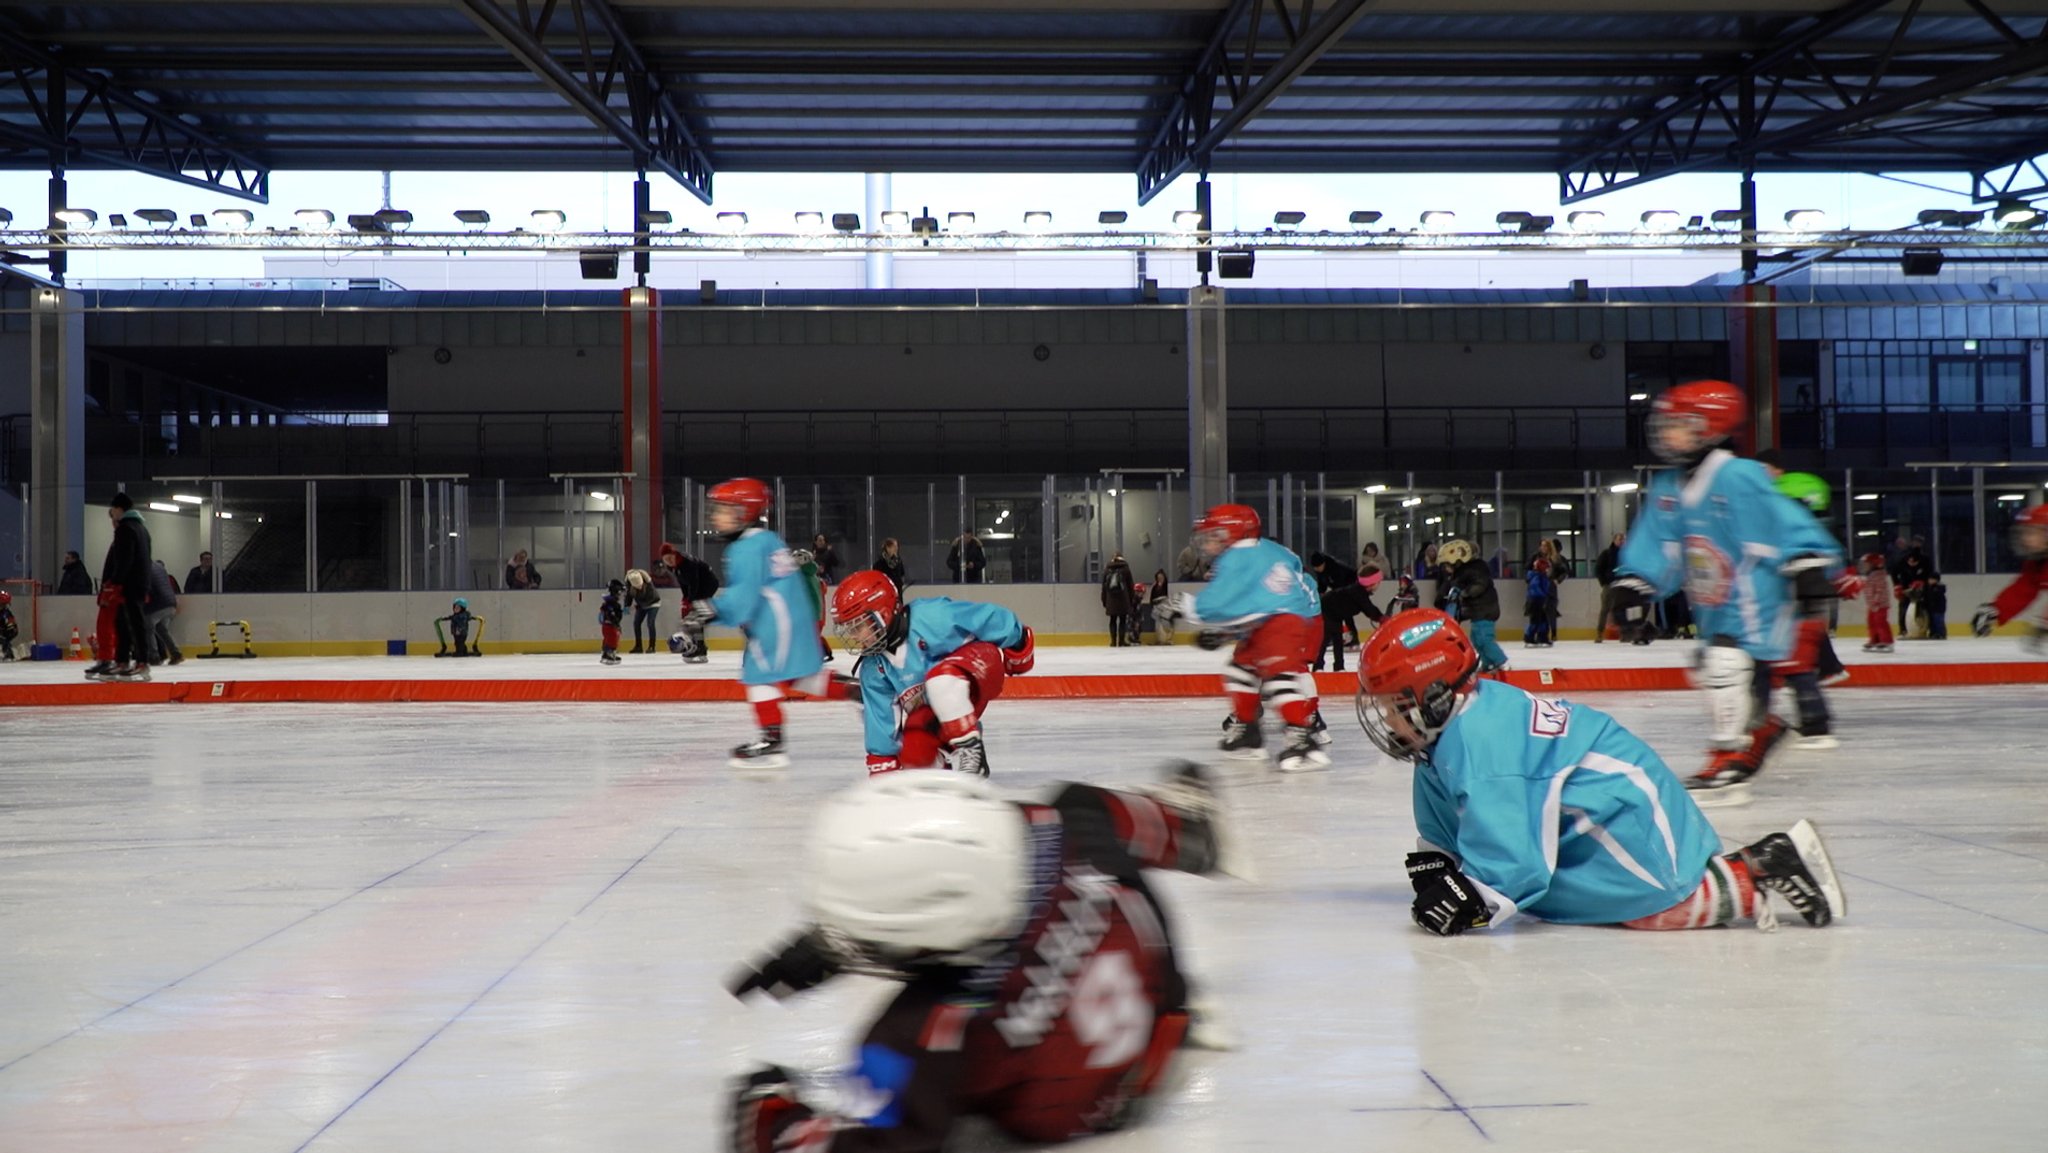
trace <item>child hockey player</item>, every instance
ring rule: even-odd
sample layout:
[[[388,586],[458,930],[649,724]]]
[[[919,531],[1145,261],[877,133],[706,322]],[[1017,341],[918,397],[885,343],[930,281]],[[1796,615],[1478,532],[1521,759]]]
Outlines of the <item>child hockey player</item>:
[[[1389,604],[1388,615],[1420,606],[1420,595],[1413,577],[1405,571],[1398,575],[1396,591]]]
[[[760,737],[733,748],[730,764],[736,767],[779,768],[789,764],[783,744],[782,700],[790,687],[821,698],[850,699],[852,682],[835,680],[823,667],[822,645],[813,619],[807,613],[810,594],[785,542],[763,523],[771,502],[770,489],[758,479],[738,478],[715,485],[706,494],[707,520],[726,543],[724,587],[710,600],[693,602],[683,630],[698,633],[714,619],[741,630],[745,643],[740,677],[761,729]]]
[[[1626,633],[1650,628],[1651,605],[1683,587],[1702,643],[1694,677],[1707,699],[1711,720],[1709,762],[1686,782],[1689,789],[1710,790],[1739,785],[1759,771],[1769,750],[1783,737],[1787,725],[1769,712],[1773,676],[1788,677],[1813,670],[1825,621],[1808,606],[1823,605],[1841,595],[1830,575],[1840,564],[1833,538],[1805,508],[1777,491],[1762,465],[1738,456],[1725,446],[1745,424],[1746,397],[1725,381],[1697,381],[1668,388],[1655,402],[1650,426],[1651,448],[1674,467],[1654,476],[1636,524],[1629,528],[1614,586]]]
[[[605,665],[615,665],[623,662],[617,651],[620,640],[620,627],[623,621],[624,611],[623,600],[626,590],[625,583],[617,579],[612,579],[600,604],[598,615],[602,637],[601,663]]]
[[[0,660],[15,661],[14,643],[19,635],[19,627],[11,607],[11,593],[0,589]]]
[[[1891,581],[1881,553],[1869,553],[1862,558],[1863,597],[1865,604],[1868,639],[1862,650],[1868,652],[1888,653],[1894,651],[1894,636],[1890,618],[1893,599]]]
[[[736,1085],[730,1129],[734,1153],[816,1152],[937,1153],[962,1119],[978,1116],[1023,1142],[1057,1142],[1126,1125],[1162,1081],[1190,1029],[1187,982],[1178,965],[1169,920],[1143,875],[1148,868],[1207,875],[1220,872],[1217,805],[1199,768],[1186,764],[1151,796],[1068,783],[1045,804],[1002,801],[983,780],[947,773],[899,773],[875,778],[829,801],[813,829],[803,902],[812,924],[777,953],[760,959],[730,985],[736,997],[756,990],[781,999],[847,972],[881,976],[904,985],[865,1033],[837,1115],[804,1103],[786,1070],[766,1066]]]
[[[2023,560],[2021,572],[1992,602],[1982,605],[1973,616],[1972,627],[1977,636],[1987,636],[1999,626],[2019,619],[2048,587],[2048,503],[2028,508],[2016,518],[2011,533],[2014,552]],[[2043,633],[2048,627],[2038,616],[2027,622],[2028,635],[2024,645],[2030,652],[2041,653]]]
[[[1506,669],[1508,658],[1494,638],[1501,609],[1492,573],[1486,564],[1478,559],[1473,544],[1462,539],[1452,539],[1439,548],[1439,557],[1444,566],[1449,594],[1446,599],[1453,607],[1453,614],[1466,628],[1480,655],[1480,672],[1485,675]],[[1405,607],[1417,607],[1415,601]]]
[[[1938,573],[1930,573],[1921,591],[1921,605],[1926,617],[1929,639],[1942,640],[1948,639],[1946,624],[1947,602],[1946,586]]]
[[[1556,587],[1550,576],[1548,560],[1538,556],[1532,562],[1526,575],[1525,632],[1525,647],[1552,647],[1552,623],[1550,615]]]
[[[473,615],[470,611],[466,598],[457,598],[453,601],[450,614],[436,620],[447,623],[454,647],[451,655],[455,657],[480,656],[480,652],[468,648],[468,638]]]
[[[1276,705],[1287,727],[1287,742],[1279,754],[1282,771],[1301,771],[1329,765],[1330,759],[1321,749],[1329,740],[1318,711],[1318,691],[1309,667],[1321,636],[1320,601],[1314,582],[1302,570],[1298,557],[1278,543],[1262,539],[1259,516],[1250,506],[1231,504],[1212,507],[1194,526],[1199,549],[1213,564],[1208,586],[1199,594],[1181,593],[1173,603],[1173,615],[1202,629],[1201,646],[1214,649],[1230,636],[1239,637],[1223,679],[1233,707],[1219,747],[1227,753],[1247,759],[1263,759],[1262,702]]]
[[[953,771],[987,776],[989,772],[979,719],[986,706],[1001,693],[1006,677],[1028,673],[1035,662],[1033,633],[1006,607],[932,597],[904,605],[887,574],[871,570],[851,574],[836,590],[831,603],[837,632],[849,651],[859,656],[854,671],[863,707],[867,765],[870,775],[939,765],[942,750]]]
[[[1442,937],[1500,925],[1518,914],[1561,923],[1615,924],[1638,929],[1701,928],[1747,920],[1769,929],[1776,921],[1764,894],[1779,895],[1809,924],[1818,928],[1847,913],[1844,898],[1819,835],[1806,820],[1730,854],[1721,853],[1719,837],[1679,781],[1649,746],[1605,713],[1566,701],[1541,699],[1506,684],[1477,677],[1478,654],[1454,621],[1431,609],[1392,617],[1367,644],[1361,666],[1357,713],[1367,735],[1388,755],[1414,764],[1413,803],[1420,847],[1406,858],[1415,924]]]

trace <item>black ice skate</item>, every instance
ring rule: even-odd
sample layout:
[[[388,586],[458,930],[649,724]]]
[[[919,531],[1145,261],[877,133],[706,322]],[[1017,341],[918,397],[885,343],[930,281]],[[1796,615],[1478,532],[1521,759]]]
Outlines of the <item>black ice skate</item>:
[[[1318,748],[1328,748],[1333,742],[1333,738],[1323,717],[1318,708],[1311,716],[1310,723],[1308,727],[1312,738]]]
[[[622,659],[614,650],[605,650],[601,655],[601,664],[606,665],[616,665],[622,663]]]
[[[1279,753],[1278,766],[1282,772],[1297,772],[1312,771],[1330,766],[1331,759],[1316,742],[1313,731],[1310,726],[1290,726],[1286,729],[1287,741]]]
[[[1224,735],[1219,744],[1219,749],[1232,759],[1251,760],[1265,760],[1262,725],[1257,721],[1247,722],[1239,721],[1234,716],[1227,719],[1224,726]]]
[[[1772,834],[1737,852],[1760,889],[1782,898],[1811,926],[1823,927],[1846,914],[1846,901],[1817,828],[1803,819],[1787,831]]]
[[[958,773],[982,777],[990,776],[984,744],[978,732],[963,737],[948,746],[947,755],[952,770]]]
[[[100,680],[113,670],[114,666],[111,661],[99,661],[88,667],[84,672],[84,678],[88,680]]]
[[[739,768],[770,769],[787,767],[789,763],[784,748],[780,726],[764,729],[760,737],[751,741],[733,748],[729,766]]]

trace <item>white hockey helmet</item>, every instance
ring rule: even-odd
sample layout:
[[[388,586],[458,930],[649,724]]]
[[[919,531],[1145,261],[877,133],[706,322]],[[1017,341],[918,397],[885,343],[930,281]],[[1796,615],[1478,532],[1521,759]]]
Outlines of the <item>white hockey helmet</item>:
[[[1469,561],[1476,555],[1476,550],[1470,542],[1463,539],[1453,539],[1439,545],[1438,556],[1440,563],[1452,567],[1456,567]]]
[[[906,770],[875,777],[830,799],[813,826],[803,903],[825,936],[848,954],[849,967],[894,970],[909,962],[977,964],[976,947],[1007,940],[1021,930],[1027,913],[1028,870],[1025,820],[1015,805],[998,797],[984,779],[940,770]]]

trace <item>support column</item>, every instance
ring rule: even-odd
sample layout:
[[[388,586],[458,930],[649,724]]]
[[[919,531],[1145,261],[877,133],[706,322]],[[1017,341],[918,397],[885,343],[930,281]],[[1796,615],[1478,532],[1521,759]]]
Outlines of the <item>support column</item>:
[[[866,173],[865,178],[865,196],[863,226],[866,231],[876,233],[883,232],[881,214],[892,207],[892,175],[888,173]],[[870,252],[865,257],[864,287],[870,289],[888,289],[893,287],[892,254],[885,252]]]
[[[660,373],[661,330],[658,289],[634,286],[624,290],[623,406],[624,410],[621,466],[621,571],[651,563],[662,540],[665,527],[662,474],[662,395]]]
[[[1228,477],[1228,402],[1225,323],[1225,292],[1220,288],[1204,286],[1190,289],[1187,328],[1190,507],[1191,517],[1199,517],[1206,509],[1230,500]]]
[[[1777,447],[1780,441],[1778,383],[1777,311],[1773,306],[1777,293],[1772,285],[1743,285],[1732,290],[1735,307],[1730,309],[1728,329],[1732,383],[1744,390],[1750,407],[1750,453]]]
[[[28,574],[54,588],[65,551],[83,548],[85,355],[82,298],[75,292],[37,286],[29,289],[31,330],[29,376],[31,418],[29,495],[31,510],[30,536],[26,543]]]

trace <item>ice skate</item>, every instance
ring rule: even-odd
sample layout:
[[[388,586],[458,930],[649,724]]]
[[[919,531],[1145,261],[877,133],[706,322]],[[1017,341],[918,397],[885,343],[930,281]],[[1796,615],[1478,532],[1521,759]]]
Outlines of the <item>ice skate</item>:
[[[88,680],[100,680],[106,677],[114,668],[112,662],[106,661],[99,661],[88,667],[84,672],[84,678]]]
[[[1224,735],[1218,747],[1227,756],[1233,759],[1263,761],[1265,757],[1262,726],[1256,720],[1249,722],[1239,721],[1234,716],[1227,719],[1224,726]]]
[[[118,665],[103,675],[103,680],[127,682],[147,682],[151,680],[150,671],[145,663]]]
[[[735,747],[728,763],[730,767],[754,769],[774,769],[785,768],[790,764],[783,745],[780,727],[764,729],[760,737]]]
[[[622,664],[622,658],[615,652],[611,651],[607,651],[601,654],[600,663],[607,666]]]
[[[1808,821],[1802,819],[1785,832],[1772,834],[1738,852],[1759,888],[1783,899],[1811,926],[1823,927],[1846,914],[1846,901],[1818,830]]]
[[[1279,753],[1278,766],[1282,772],[1300,772],[1313,771],[1328,767],[1332,760],[1316,742],[1313,731],[1309,726],[1289,726],[1286,731],[1287,741]]]
[[[977,732],[961,738],[947,747],[947,756],[951,769],[956,772],[981,777],[990,776],[982,736]]]
[[[1328,748],[1333,742],[1333,738],[1323,717],[1318,708],[1311,716],[1308,728],[1312,739],[1318,748]]]

